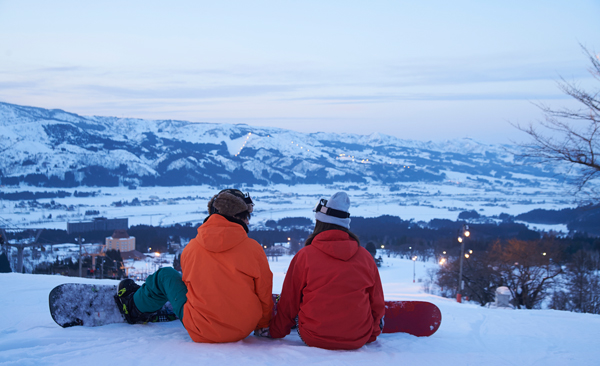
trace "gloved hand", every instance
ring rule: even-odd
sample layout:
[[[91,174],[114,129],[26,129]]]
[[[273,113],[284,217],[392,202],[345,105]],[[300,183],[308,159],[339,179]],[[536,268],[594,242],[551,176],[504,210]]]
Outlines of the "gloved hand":
[[[271,338],[269,328],[267,327],[265,328],[261,328],[254,331],[254,335],[260,337]]]

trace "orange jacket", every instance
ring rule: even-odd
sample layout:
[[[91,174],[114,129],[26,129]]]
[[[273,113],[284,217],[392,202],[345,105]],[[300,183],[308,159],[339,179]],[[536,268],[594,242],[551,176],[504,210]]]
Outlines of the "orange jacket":
[[[246,338],[254,329],[267,327],[271,318],[273,305],[272,296],[272,277],[267,258],[260,244],[249,238],[241,225],[229,221],[221,215],[214,214],[198,228],[198,234],[184,249],[181,256],[181,265],[184,282],[187,288],[187,301],[184,306],[183,324],[194,341],[208,343],[234,342]]]

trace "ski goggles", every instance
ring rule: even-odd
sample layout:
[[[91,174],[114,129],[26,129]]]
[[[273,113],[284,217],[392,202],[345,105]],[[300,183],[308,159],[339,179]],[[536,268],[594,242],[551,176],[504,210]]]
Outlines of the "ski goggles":
[[[313,210],[313,212],[320,212],[326,215],[339,218],[345,219],[350,217],[350,213],[348,212],[343,211],[331,208],[326,206],[328,201],[325,199],[321,199],[316,205]]]

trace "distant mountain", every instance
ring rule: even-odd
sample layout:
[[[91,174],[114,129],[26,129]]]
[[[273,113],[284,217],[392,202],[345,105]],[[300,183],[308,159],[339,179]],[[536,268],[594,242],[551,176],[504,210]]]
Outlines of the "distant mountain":
[[[462,173],[476,182],[505,185],[540,185],[534,178],[555,179],[555,172],[549,168],[533,164],[517,164],[503,146],[483,144],[470,139],[435,142],[405,140],[377,133],[365,135],[322,133],[301,133],[283,129],[226,124],[202,123],[168,120],[151,120],[108,117],[86,117],[63,111],[0,103],[0,185],[15,185],[23,183],[35,186],[58,187],[101,186],[160,186],[242,184],[328,184],[341,182],[389,184],[420,181],[439,182],[451,179],[453,174]]]

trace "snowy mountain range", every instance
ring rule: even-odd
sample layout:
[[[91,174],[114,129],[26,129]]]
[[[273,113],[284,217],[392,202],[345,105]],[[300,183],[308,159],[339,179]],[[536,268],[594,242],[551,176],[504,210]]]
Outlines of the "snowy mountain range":
[[[322,133],[302,133],[283,129],[234,124],[199,123],[169,120],[151,120],[95,116],[87,117],[63,111],[0,103],[0,185],[14,185],[25,183],[35,186],[58,187],[101,186],[164,186],[239,184],[328,184],[341,182],[390,184],[416,181],[437,182],[451,179],[451,173],[461,173],[476,181],[498,185],[540,185],[532,178],[555,179],[555,173],[551,168],[533,164],[516,163],[512,154],[506,151],[506,146],[485,144],[469,139],[435,142],[405,140],[377,133],[365,135]]]

